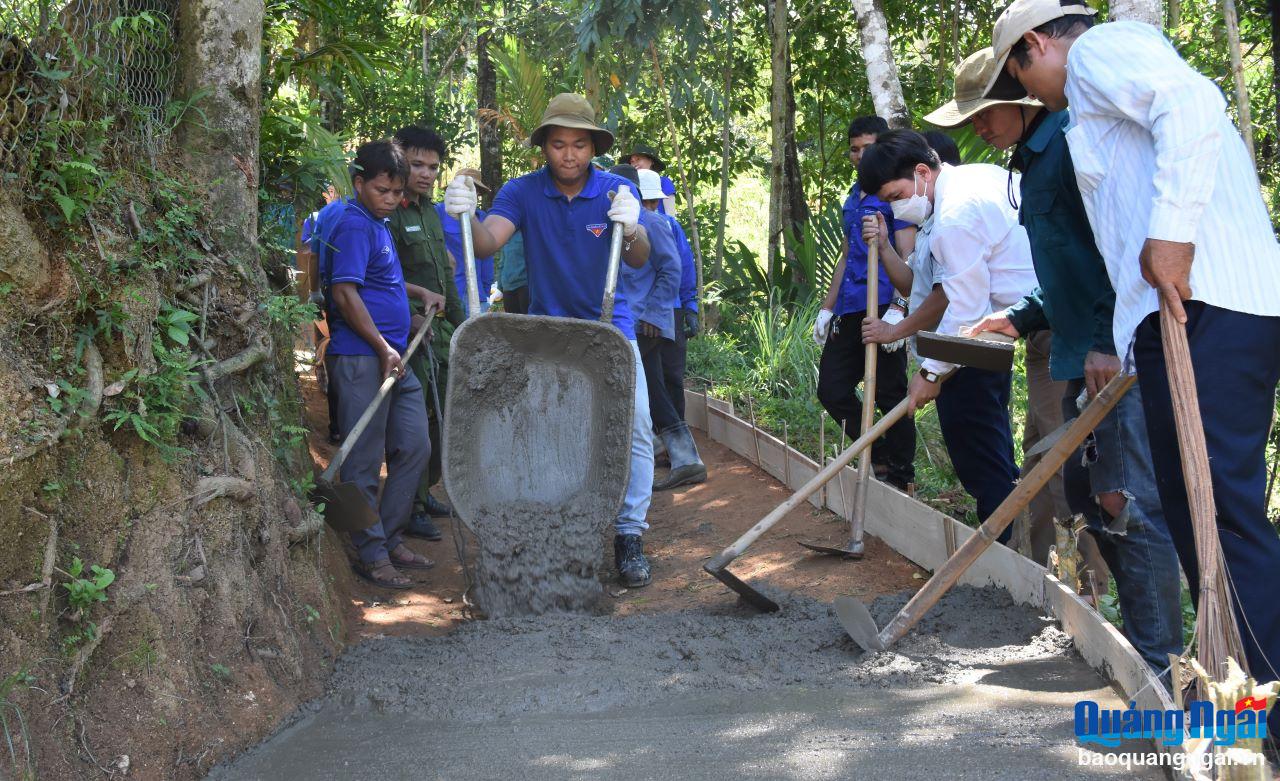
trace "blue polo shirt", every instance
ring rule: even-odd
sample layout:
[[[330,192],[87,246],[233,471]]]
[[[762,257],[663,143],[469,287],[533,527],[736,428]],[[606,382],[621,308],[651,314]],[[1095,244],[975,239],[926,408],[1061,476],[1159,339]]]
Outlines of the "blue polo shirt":
[[[455,286],[465,308],[467,297],[464,257],[460,222],[452,216],[447,214],[442,202],[434,205],[440,217],[447,249],[456,262],[454,273]],[[492,255],[484,258],[476,258],[477,278],[480,300],[483,307],[494,281],[494,259]],[[482,221],[487,214],[479,208],[476,213],[478,219]]]
[[[696,264],[691,247],[681,225],[675,218],[668,215],[677,251],[681,259],[682,269],[678,300],[674,307],[698,311],[697,271]]]
[[[530,299],[530,314],[598,320],[600,316],[612,228],[607,216],[610,205],[608,192],[627,186],[639,200],[638,188],[624,178],[592,168],[581,193],[570,200],[557,190],[548,168],[544,168],[509,181],[500,189],[488,214],[508,219],[524,235],[524,252]],[[612,322],[629,339],[635,339],[633,319],[623,288],[618,287]]]
[[[867,311],[867,246],[862,237],[861,221],[863,216],[878,211],[883,214],[889,228],[891,244],[896,247],[895,232],[912,224],[894,219],[890,206],[873,195],[864,195],[855,182],[843,206],[843,226],[848,245],[845,270],[839,290],[834,314],[838,316]],[[882,263],[879,269],[878,303],[882,306],[891,302],[893,295],[893,286]]]
[[[676,193],[675,185],[671,179],[664,175],[660,175],[660,181],[661,189],[664,195],[664,200],[660,200],[657,207],[657,211],[662,214],[666,215],[665,205],[665,197],[673,197]]]
[[[323,253],[331,265],[330,284],[354,283],[377,329],[390,346],[400,352],[406,350],[410,328],[410,309],[404,280],[392,237],[384,221],[377,219],[353,199],[334,228],[328,252]],[[329,313],[331,338],[327,353],[338,355],[375,355],[374,349],[342,319],[335,304]]]
[[[656,327],[664,338],[674,341],[675,335],[674,309],[677,305],[681,272],[679,256],[669,222],[670,218],[655,211],[641,209],[640,224],[646,228],[650,244],[649,261],[637,269],[623,263],[620,272],[620,287],[625,290],[634,321],[646,322]]]

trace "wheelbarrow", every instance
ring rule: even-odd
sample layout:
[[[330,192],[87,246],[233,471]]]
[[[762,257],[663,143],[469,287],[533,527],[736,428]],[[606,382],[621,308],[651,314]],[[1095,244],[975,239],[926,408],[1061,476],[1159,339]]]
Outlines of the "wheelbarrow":
[[[476,598],[480,606],[490,617],[578,609],[583,590],[601,591],[596,575],[601,557],[601,531],[619,512],[629,480],[636,372],[633,345],[611,323],[621,255],[622,228],[614,223],[611,232],[600,321],[548,316],[489,312],[470,318],[453,333],[444,417],[444,479],[451,501],[461,521],[477,536],[481,552],[476,563]],[[478,312],[478,294],[470,219],[460,219],[469,312]]]

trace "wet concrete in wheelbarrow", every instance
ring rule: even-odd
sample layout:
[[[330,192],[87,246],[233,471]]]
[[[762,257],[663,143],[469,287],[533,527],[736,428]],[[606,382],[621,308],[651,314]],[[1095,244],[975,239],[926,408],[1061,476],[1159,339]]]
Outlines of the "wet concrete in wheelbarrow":
[[[1108,707],[1123,707],[1111,689],[1071,650],[1068,636],[1034,611],[1014,604],[1002,590],[963,588],[951,592],[898,646],[881,653],[864,653],[846,637],[826,603],[774,592],[784,610],[763,616],[739,605],[726,610],[620,615],[562,615],[472,622],[443,637],[389,638],[361,643],[341,659],[324,698],[303,709],[294,723],[210,777],[218,779],[339,779],[362,778],[674,779],[751,778],[788,779],[893,779],[1161,777],[1121,768],[1080,767],[1072,729],[1072,708],[1078,699],[1093,698]],[[905,602],[906,594],[875,600],[872,613],[881,625]]]

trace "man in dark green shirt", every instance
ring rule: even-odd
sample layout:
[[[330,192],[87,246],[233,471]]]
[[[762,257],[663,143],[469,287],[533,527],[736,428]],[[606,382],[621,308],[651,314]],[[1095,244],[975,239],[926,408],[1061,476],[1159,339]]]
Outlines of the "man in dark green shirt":
[[[454,330],[465,318],[464,309],[453,282],[453,275],[446,251],[442,225],[431,196],[446,151],[443,140],[435,132],[411,125],[400,130],[393,137],[403,150],[410,169],[403,202],[389,219],[389,229],[394,240],[405,280],[445,296],[446,306],[433,326],[431,345],[437,364],[435,373],[439,399],[442,405],[447,381],[449,344]],[[443,535],[430,518],[449,516],[451,509],[428,492],[442,476],[442,430],[443,410],[435,409],[435,395],[430,390],[431,371],[426,351],[420,351],[409,364],[424,387],[429,416],[430,436],[433,444],[431,461],[419,487],[416,511],[405,533],[430,540],[440,540]],[[413,327],[417,329],[422,313],[419,307],[415,312]]]
[[[1020,172],[1020,220],[1027,232],[1039,289],[1009,309],[991,314],[972,328],[971,334],[990,329],[1017,337],[1047,326],[1052,332],[1050,371],[1054,379],[1068,381],[1063,407],[1067,420],[1078,416],[1082,399],[1093,397],[1122,368],[1113,344],[1112,325],[1115,295],[1083,204],[1065,134],[1069,114],[1021,104],[1019,96],[983,94],[995,66],[990,48],[965,59],[973,83],[963,85],[958,72],[955,90],[981,83],[979,106],[964,118],[986,142],[999,150],[1016,145],[1011,162]],[[1150,667],[1165,678],[1168,656],[1182,654],[1179,564],[1158,494],[1140,395],[1136,386],[1126,394],[1062,470],[1070,511],[1085,515],[1090,532],[1115,579],[1126,636]]]

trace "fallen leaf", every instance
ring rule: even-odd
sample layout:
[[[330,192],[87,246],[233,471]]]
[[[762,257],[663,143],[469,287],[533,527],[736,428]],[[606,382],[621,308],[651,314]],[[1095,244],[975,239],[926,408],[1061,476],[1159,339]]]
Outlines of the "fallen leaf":
[[[61,390],[55,383],[45,383],[45,387],[49,395],[53,398],[57,398],[61,395]]]
[[[103,392],[104,397],[113,397],[120,394],[125,389],[126,384],[123,380],[112,383],[105,388]]]

